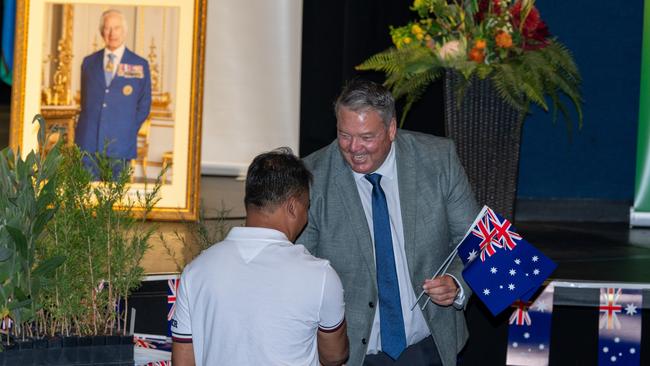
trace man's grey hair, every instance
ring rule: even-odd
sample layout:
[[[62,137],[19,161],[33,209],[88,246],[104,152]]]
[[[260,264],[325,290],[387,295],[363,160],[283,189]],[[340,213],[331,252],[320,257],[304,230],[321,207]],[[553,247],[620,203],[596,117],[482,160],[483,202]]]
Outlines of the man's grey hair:
[[[108,9],[101,14],[100,18],[99,29],[100,35],[104,36],[103,31],[106,17],[110,15],[119,15],[121,19],[125,35],[128,31],[128,26],[124,14],[120,11],[116,9]]]
[[[360,79],[354,79],[345,86],[336,101],[334,106],[337,119],[339,118],[339,112],[342,107],[356,113],[367,112],[365,111],[372,110],[378,113],[387,128],[396,115],[395,108],[395,101],[391,93],[384,86],[368,80]]]

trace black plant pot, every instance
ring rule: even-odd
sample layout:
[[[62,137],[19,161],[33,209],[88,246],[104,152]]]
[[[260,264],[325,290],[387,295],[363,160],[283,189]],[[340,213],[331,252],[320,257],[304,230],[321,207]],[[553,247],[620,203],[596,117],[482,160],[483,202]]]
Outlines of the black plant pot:
[[[133,336],[89,336],[87,337],[68,337],[20,341],[10,346],[5,346],[4,352],[0,353],[0,365],[62,365],[102,365],[125,366],[134,364]]]
[[[474,76],[459,104],[458,86],[464,77],[459,73],[447,70],[445,74],[444,84],[445,124],[447,135],[455,142],[460,161],[464,167],[479,206],[487,205],[502,216],[510,220],[514,219],[514,207],[516,195],[522,123],[524,116],[504,101],[500,96],[489,78],[482,80]]]

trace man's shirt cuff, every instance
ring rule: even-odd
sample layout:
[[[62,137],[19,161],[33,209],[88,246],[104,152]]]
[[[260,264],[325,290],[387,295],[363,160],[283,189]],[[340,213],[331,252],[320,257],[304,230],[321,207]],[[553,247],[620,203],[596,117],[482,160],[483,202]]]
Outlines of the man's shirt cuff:
[[[459,290],[453,303],[453,306],[458,309],[462,309],[465,302],[465,293],[463,288],[460,283],[455,276],[452,275],[448,273],[445,274],[451,277],[452,277],[456,284]]]

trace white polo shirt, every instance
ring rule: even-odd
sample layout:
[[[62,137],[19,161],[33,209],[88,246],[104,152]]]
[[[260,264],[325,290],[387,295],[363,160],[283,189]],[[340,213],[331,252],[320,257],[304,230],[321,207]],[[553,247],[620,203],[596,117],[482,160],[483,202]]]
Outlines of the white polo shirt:
[[[182,274],[172,326],[172,337],[174,342],[192,342],[196,365],[318,365],[317,330],[334,331],[340,327],[344,319],[343,289],[339,277],[327,261],[313,257],[302,245],[294,245],[279,231],[264,228],[234,227],[229,233],[225,240],[209,248],[187,266]]]

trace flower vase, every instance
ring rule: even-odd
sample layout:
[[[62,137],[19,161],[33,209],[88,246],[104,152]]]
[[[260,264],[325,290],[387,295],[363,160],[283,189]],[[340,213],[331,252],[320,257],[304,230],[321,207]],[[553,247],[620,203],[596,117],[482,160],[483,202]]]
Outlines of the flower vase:
[[[455,142],[460,161],[464,167],[478,204],[488,206],[504,217],[510,220],[514,219],[514,207],[516,194],[522,123],[524,115],[505,102],[499,95],[491,79],[487,78],[482,80],[474,76],[458,104],[459,96],[457,92],[463,76],[455,71],[446,70],[444,80],[445,127],[447,136]]]

